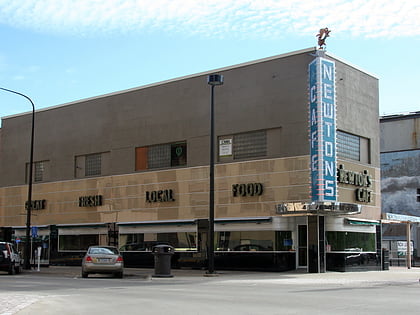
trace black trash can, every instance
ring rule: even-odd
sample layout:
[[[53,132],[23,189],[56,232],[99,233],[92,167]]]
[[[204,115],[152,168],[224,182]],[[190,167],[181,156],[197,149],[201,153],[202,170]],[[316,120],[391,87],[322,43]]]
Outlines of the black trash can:
[[[174,253],[174,247],[173,247],[169,245],[157,245],[153,247],[155,273],[152,277],[173,277],[173,275],[171,275],[171,260]]]
[[[384,248],[382,250],[382,270],[389,270],[389,250]]]

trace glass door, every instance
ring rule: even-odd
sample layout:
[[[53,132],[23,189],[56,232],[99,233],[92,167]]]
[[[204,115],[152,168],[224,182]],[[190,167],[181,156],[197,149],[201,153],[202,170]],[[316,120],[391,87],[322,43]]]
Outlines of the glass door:
[[[298,254],[298,268],[308,267],[307,266],[307,225],[298,225],[298,246],[297,250]]]

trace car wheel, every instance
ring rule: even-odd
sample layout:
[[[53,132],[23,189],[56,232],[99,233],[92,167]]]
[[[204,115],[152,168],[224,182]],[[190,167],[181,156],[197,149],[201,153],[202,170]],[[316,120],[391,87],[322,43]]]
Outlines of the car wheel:
[[[119,278],[123,278],[123,272],[117,272],[119,273],[115,273],[115,277]]]
[[[14,263],[10,264],[8,272],[9,275],[14,275],[16,274],[16,270],[14,264],[12,264]]]
[[[88,278],[88,273],[87,272],[83,272],[82,270],[82,278]]]

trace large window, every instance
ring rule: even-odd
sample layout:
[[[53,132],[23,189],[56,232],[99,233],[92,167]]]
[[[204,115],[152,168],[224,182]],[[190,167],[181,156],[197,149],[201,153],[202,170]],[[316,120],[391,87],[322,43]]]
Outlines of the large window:
[[[265,130],[260,130],[262,131],[257,131],[238,134],[233,136],[233,159],[241,159],[259,157],[266,156],[267,146],[267,139]]]
[[[289,251],[292,247],[292,238],[291,231],[222,231],[215,234],[216,246],[216,251]]]
[[[360,161],[360,138],[357,136],[347,133],[338,130],[337,135],[337,153],[338,157],[350,159],[358,161]]]
[[[187,146],[186,142],[179,142],[175,143],[155,145],[146,147],[142,147],[136,148],[136,171],[143,170],[152,169],[167,168],[172,167],[183,166],[187,164]]]
[[[267,134],[266,130],[258,130],[260,131],[255,131],[231,135],[220,136],[218,139],[218,149],[219,161],[225,162],[234,160],[249,159],[261,157],[265,157],[267,154]]]
[[[371,163],[370,148],[370,143],[369,139],[337,130],[337,154],[338,158],[349,159],[366,163]]]
[[[327,239],[327,244],[330,245],[332,251],[343,251],[376,252],[376,235],[373,233],[347,232],[330,231],[326,233]]]
[[[165,244],[170,245],[174,247],[176,251],[197,251],[197,232],[171,232],[169,233],[152,233],[120,234],[119,242],[120,250],[123,251],[152,251],[153,247],[159,244]]]
[[[87,250],[89,246],[95,245],[99,244],[99,235],[97,234],[89,234],[87,235],[60,235],[59,238],[59,250],[62,251],[67,251],[65,250],[74,251],[82,251]]]

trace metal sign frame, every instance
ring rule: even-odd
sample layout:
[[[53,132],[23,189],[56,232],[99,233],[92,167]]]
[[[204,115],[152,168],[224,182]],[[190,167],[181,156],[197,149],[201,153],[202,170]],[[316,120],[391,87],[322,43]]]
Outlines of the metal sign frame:
[[[310,63],[308,68],[309,76],[309,122],[310,144],[311,166],[311,199],[315,202],[322,202],[327,201],[332,202],[337,201],[337,180],[336,171],[337,167],[336,156],[336,102],[335,79],[335,62],[318,56],[315,60]]]

